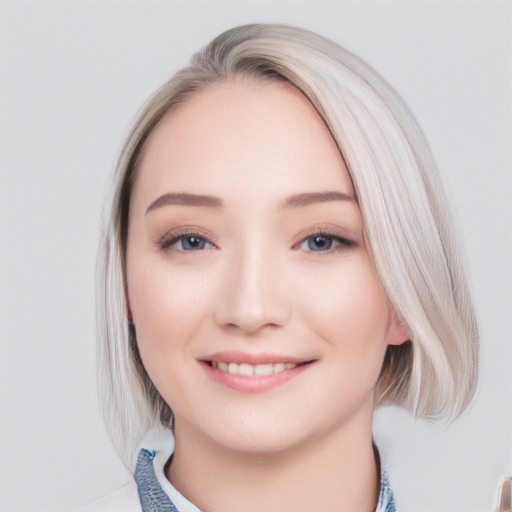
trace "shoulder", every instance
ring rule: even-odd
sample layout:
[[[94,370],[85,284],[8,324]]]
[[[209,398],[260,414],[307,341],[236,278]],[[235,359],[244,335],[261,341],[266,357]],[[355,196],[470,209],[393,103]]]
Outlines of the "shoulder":
[[[141,512],[141,507],[136,483],[133,479],[130,482],[121,488],[85,506],[75,511],[76,512]]]

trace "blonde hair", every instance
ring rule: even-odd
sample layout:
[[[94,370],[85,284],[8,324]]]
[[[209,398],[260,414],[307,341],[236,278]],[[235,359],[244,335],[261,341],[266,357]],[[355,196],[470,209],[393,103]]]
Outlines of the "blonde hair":
[[[125,256],[131,188],[147,138],[163,118],[177,106],[212,83],[241,79],[285,80],[301,90],[323,119],[337,144],[349,170],[363,219],[366,241],[389,301],[410,335],[410,342],[398,347],[389,346],[375,391],[376,406],[394,404],[407,408],[419,418],[455,418],[464,410],[475,392],[477,367],[477,330],[470,296],[455,236],[449,206],[436,163],[418,124],[400,97],[372,68],[348,51],[331,41],[309,31],[284,25],[247,25],[228,30],[193,57],[190,66],[178,72],[159,90],[142,111],[122,150],[112,185],[112,195],[106,201],[105,222],[99,254],[98,301],[99,384],[104,417],[115,446],[126,460],[145,431],[156,426],[170,426],[172,412],[152,384],[141,362],[133,329],[129,324],[125,284]]]

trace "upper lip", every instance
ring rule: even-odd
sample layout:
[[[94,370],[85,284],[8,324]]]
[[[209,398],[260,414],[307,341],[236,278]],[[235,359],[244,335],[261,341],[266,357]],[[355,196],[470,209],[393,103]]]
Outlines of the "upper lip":
[[[222,351],[200,358],[201,361],[234,363],[243,364],[243,363],[252,365],[265,364],[289,363],[296,364],[311,362],[313,359],[293,357],[285,355],[281,355],[273,353],[259,353],[255,354],[238,351]]]

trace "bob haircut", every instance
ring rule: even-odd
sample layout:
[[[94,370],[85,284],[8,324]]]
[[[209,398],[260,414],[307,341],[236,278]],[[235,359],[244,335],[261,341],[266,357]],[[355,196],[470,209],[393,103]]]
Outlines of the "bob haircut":
[[[419,126],[398,94],[367,64],[335,43],[309,31],[285,25],[246,25],[226,31],[193,56],[190,65],[177,73],[153,96],[140,114],[123,148],[113,179],[111,194],[107,199],[98,264],[98,378],[103,415],[115,446],[126,463],[144,433],[153,428],[172,428],[172,412],[153,385],[144,368],[138,351],[135,330],[129,319],[125,273],[125,257],[131,192],[146,142],[161,120],[194,95],[212,84],[249,81],[284,81],[293,85],[305,95],[326,124],[348,168],[362,215],[366,243],[391,306],[409,333],[410,341],[400,346],[388,347],[375,391],[375,406],[394,404],[410,410],[416,417],[453,420],[462,413],[474,394],[477,374],[477,331],[472,304],[454,232],[450,209],[436,163]]]

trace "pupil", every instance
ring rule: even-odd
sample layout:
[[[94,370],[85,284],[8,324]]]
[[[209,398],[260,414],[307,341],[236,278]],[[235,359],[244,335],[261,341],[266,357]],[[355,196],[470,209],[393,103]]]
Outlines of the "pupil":
[[[192,236],[193,237],[188,237],[184,240],[184,244],[185,248],[194,249],[200,249],[202,245],[202,241],[200,238]]]
[[[332,241],[329,239],[323,236],[316,236],[311,238],[309,244],[309,248],[312,250],[325,250],[330,248]]]

